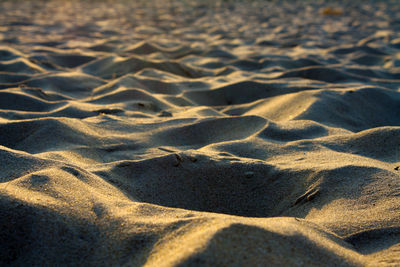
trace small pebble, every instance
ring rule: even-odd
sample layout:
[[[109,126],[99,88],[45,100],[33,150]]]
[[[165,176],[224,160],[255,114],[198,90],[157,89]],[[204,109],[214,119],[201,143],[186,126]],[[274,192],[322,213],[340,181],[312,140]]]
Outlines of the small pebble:
[[[181,156],[179,154],[175,154],[175,158],[173,166],[174,165],[176,167],[178,167],[183,160]]]

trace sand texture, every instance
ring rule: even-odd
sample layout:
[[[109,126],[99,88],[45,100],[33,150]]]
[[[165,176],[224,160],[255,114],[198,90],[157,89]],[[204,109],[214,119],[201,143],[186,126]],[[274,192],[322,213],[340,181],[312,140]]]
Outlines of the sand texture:
[[[17,1],[5,0],[0,2],[0,266],[400,266],[400,1],[156,1]]]

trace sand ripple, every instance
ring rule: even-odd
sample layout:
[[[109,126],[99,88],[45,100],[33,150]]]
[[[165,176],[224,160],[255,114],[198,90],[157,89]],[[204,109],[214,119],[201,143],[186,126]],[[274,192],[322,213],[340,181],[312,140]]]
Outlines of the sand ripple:
[[[397,1],[310,1],[305,4],[298,1],[130,1],[33,1],[21,3],[7,0],[0,3],[0,202],[0,265],[21,266],[69,265],[74,266],[340,266],[397,266],[400,261],[400,30],[400,9]]]

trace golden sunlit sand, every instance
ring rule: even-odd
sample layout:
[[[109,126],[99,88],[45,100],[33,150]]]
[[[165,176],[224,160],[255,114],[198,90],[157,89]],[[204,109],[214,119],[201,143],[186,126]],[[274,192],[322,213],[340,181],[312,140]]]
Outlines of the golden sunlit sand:
[[[400,266],[400,6],[398,1],[155,1],[0,1],[0,266]]]

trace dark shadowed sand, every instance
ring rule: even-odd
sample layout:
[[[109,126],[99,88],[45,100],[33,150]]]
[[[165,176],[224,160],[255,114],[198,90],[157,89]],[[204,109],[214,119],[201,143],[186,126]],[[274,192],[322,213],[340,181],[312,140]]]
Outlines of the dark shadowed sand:
[[[218,1],[8,1],[0,1],[0,266],[378,266],[400,266],[400,1]]]

